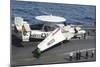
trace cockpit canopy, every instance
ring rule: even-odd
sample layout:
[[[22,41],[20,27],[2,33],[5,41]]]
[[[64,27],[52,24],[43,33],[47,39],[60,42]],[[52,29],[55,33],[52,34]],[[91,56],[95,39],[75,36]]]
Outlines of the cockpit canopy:
[[[31,29],[34,30],[39,30],[47,32],[52,31],[59,26],[56,25],[54,26],[41,24],[36,24],[34,25],[30,25]]]

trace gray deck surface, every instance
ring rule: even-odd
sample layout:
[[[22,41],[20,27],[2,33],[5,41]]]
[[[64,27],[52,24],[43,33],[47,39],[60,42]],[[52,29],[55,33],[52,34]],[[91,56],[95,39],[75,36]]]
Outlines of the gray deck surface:
[[[96,59],[96,57],[91,58],[90,56],[88,59],[83,58],[85,57],[85,51],[82,52],[82,56],[84,57],[81,57],[81,60],[75,60],[75,59],[74,57],[72,61],[69,61],[69,52],[77,51],[78,50],[93,49],[97,48],[95,46],[96,42],[95,40],[95,36],[88,36],[88,38],[86,39],[79,39],[81,40],[77,39],[74,39],[70,41],[55,47],[43,53],[40,57],[41,58],[36,59],[38,58],[33,57],[32,51],[34,50],[40,41],[34,41],[33,43],[33,41],[24,43],[20,41],[20,38],[16,37],[17,36],[13,33],[12,32],[13,37],[12,35],[12,41],[11,52],[12,50],[11,55],[11,65],[16,65],[14,66],[18,65],[16,66],[23,65],[29,65],[44,64],[59,63],[65,63],[65,62],[67,63],[72,62],[87,61],[95,61]],[[91,54],[91,50],[89,51],[89,55]],[[23,45],[25,46],[22,46]]]

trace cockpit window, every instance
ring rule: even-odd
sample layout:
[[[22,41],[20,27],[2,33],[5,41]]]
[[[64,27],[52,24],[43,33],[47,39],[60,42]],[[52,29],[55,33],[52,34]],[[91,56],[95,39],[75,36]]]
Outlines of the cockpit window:
[[[56,27],[46,26],[44,27],[44,31],[48,32],[49,31],[53,31],[55,28]]]
[[[44,29],[44,31],[49,31],[50,27],[49,26],[45,26]]]
[[[57,28],[56,24],[55,26],[51,26],[42,24],[36,24],[34,25],[30,25],[31,29],[34,30],[39,30],[47,32],[52,31],[56,28]]]
[[[43,26],[43,24],[36,24],[34,25],[30,25],[31,29],[34,30],[41,30]]]

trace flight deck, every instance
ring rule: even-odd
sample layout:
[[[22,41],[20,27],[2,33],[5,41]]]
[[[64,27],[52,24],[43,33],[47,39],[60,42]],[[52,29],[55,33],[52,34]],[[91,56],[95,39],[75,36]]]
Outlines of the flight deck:
[[[32,51],[36,49],[37,45],[41,42],[41,40],[37,40],[33,39],[32,41],[28,42],[22,42],[20,38],[20,35],[16,34],[13,30],[12,32],[12,44],[11,48],[12,52],[11,53],[11,64],[12,66],[16,66],[31,65],[45,64],[49,64],[62,63],[76,62],[95,61],[96,59],[96,54],[94,54],[94,57],[91,57],[91,54],[94,49],[94,52],[96,48],[95,44],[96,46],[96,38],[95,33],[92,32],[89,37],[88,35],[86,39],[73,39],[67,42],[67,41],[58,45],[57,45],[54,47],[53,47],[47,51],[41,54],[42,55],[38,58],[35,58],[32,53]],[[75,56],[76,52],[77,52],[80,51],[82,56],[81,55],[80,60],[77,60]],[[71,61],[70,62],[69,56],[72,51],[73,53],[73,57]],[[85,58],[86,54],[86,51],[88,51],[88,56],[89,54],[88,58]]]

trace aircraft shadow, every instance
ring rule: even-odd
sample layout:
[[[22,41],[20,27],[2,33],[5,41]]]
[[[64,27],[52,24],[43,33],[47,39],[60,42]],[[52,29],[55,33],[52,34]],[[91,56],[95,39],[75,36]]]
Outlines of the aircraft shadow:
[[[20,39],[16,36],[12,34],[11,39],[11,44],[14,46],[18,47],[22,47],[24,46],[20,43],[22,42],[21,39]]]

